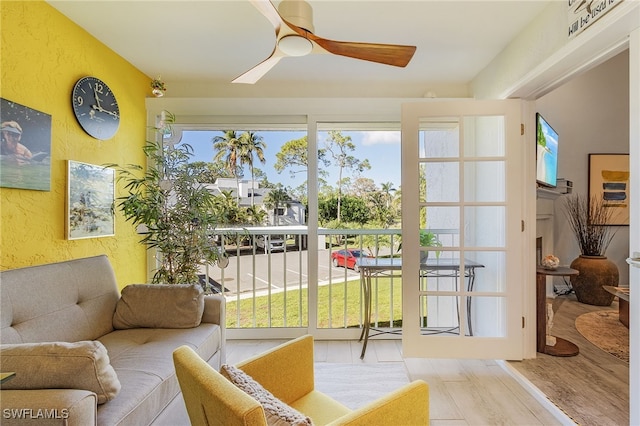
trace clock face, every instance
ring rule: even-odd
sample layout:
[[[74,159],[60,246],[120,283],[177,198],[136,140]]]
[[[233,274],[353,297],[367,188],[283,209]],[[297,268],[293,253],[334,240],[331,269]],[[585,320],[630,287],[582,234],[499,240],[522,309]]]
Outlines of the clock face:
[[[78,122],[86,133],[97,139],[103,140],[112,138],[118,130],[120,119],[120,115],[118,105],[115,96],[108,86],[102,81],[95,77],[84,77],[75,84],[72,95],[72,104],[75,116]]]

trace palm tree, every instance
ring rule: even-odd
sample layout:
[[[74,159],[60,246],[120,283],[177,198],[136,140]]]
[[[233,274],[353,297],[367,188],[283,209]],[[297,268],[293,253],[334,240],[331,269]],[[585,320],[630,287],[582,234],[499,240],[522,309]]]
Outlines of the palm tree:
[[[233,197],[232,191],[228,190],[222,190],[220,194],[216,196],[216,200],[215,207],[217,213],[224,221],[225,225],[231,225],[241,223],[239,221],[240,211],[237,201]]]
[[[239,189],[239,178],[240,172],[239,167],[241,164],[241,142],[235,130],[225,130],[222,136],[215,136],[212,140],[213,148],[216,153],[214,157],[214,162],[219,161],[223,161],[229,171],[236,179],[237,194],[236,198],[238,203],[240,198]]]
[[[291,198],[280,183],[276,188],[271,190],[267,195],[264,200],[264,205],[269,209],[274,209],[274,225],[277,226],[278,224],[279,208],[283,205],[289,208],[290,204]]]
[[[264,154],[264,150],[266,147],[262,137],[251,131],[247,131],[239,137],[241,149],[240,156],[240,163],[249,165],[249,168],[251,172],[252,190],[251,201],[251,206],[254,206],[255,183],[254,182],[254,154],[263,165],[266,162]]]
[[[246,213],[249,224],[254,225],[263,225],[266,218],[267,212],[258,206],[253,205],[246,208]]]
[[[392,199],[391,192],[397,190],[392,186],[395,185],[391,182],[381,183],[381,190],[385,195],[386,203],[386,207],[390,209],[390,204]]]

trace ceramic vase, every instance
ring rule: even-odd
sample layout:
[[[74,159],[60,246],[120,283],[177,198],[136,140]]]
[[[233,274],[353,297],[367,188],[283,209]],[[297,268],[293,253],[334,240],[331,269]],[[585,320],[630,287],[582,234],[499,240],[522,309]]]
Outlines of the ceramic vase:
[[[578,301],[587,304],[601,306],[610,306],[615,296],[604,289],[603,286],[617,286],[619,281],[619,272],[617,266],[605,256],[593,256],[581,255],[571,263],[570,267],[575,270],[579,271],[579,275],[571,277],[571,283],[573,287]]]

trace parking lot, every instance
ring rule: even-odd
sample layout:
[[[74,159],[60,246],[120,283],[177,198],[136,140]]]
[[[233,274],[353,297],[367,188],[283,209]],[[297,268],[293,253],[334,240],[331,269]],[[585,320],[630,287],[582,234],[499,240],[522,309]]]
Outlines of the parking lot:
[[[224,286],[227,295],[235,295],[238,291],[242,294],[265,293],[271,285],[271,291],[281,291],[286,287],[290,290],[307,287],[308,281],[307,258],[309,252],[294,250],[285,252],[259,253],[253,256],[251,250],[244,252],[239,256],[230,255],[228,265],[223,269],[215,265],[208,267],[208,274],[211,279]],[[333,267],[331,263],[331,250],[320,250],[318,254],[318,281],[321,285],[333,281],[359,278],[359,274],[352,270],[339,267]],[[203,268],[202,273],[207,273]]]

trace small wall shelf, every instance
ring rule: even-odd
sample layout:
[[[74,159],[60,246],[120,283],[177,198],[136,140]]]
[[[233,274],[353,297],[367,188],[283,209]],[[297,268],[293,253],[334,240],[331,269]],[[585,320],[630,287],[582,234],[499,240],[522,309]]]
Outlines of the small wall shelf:
[[[565,193],[561,193],[556,189],[540,187],[538,188],[537,189],[537,198],[540,199],[547,199],[554,200],[561,196],[566,195]]]

